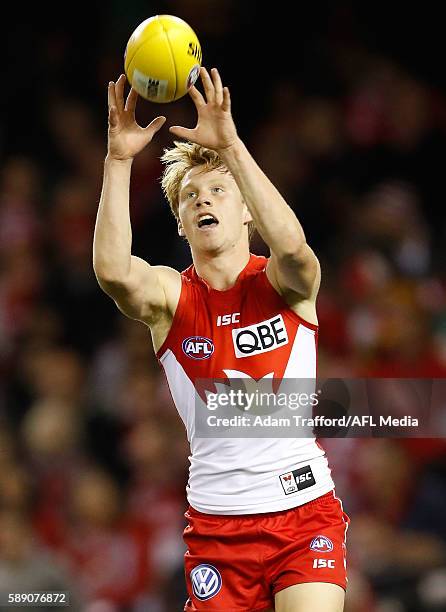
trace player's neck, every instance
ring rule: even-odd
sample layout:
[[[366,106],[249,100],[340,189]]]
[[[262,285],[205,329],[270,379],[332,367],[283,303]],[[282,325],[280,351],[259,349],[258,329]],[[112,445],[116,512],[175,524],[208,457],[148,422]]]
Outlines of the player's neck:
[[[249,249],[244,244],[242,248],[236,248],[230,251],[225,251],[220,254],[208,254],[204,253],[196,254],[193,253],[193,261],[198,276],[205,280],[209,286],[216,290],[223,291],[230,289],[236,282],[238,277],[249,261],[250,255]]]

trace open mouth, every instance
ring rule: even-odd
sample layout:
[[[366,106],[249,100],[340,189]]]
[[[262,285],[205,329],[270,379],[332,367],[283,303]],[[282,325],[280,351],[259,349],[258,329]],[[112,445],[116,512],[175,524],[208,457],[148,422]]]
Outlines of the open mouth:
[[[199,228],[212,227],[218,225],[219,221],[211,214],[206,214],[201,216],[200,216],[197,223],[198,227]]]

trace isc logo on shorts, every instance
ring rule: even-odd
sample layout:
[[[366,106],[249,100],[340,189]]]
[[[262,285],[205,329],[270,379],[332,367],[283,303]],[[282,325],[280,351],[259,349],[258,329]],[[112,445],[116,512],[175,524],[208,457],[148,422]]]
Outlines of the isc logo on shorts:
[[[239,358],[247,357],[267,352],[275,349],[289,342],[286,328],[281,314],[279,314],[267,320],[243,328],[233,329],[232,334],[233,343],[236,357]]]
[[[314,559],[313,562],[313,568],[316,569],[321,569],[326,568],[331,569],[335,569],[335,560],[329,559],[331,560],[321,559]]]
[[[305,467],[283,474],[279,476],[282,486],[286,495],[288,495],[315,485],[315,479],[310,466],[305,466]]]

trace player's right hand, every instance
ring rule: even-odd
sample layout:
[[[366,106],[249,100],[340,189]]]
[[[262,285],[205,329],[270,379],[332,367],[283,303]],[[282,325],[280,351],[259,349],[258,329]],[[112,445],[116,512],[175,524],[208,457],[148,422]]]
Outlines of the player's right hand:
[[[108,157],[113,159],[122,160],[126,160],[131,159],[145,147],[152,139],[155,134],[162,126],[167,119],[163,116],[156,117],[147,127],[143,128],[136,122],[135,115],[135,111],[138,94],[132,87],[129,93],[124,106],[124,89],[126,78],[124,74],[121,74],[116,83],[110,82],[108,86],[108,109],[109,113],[108,122]]]

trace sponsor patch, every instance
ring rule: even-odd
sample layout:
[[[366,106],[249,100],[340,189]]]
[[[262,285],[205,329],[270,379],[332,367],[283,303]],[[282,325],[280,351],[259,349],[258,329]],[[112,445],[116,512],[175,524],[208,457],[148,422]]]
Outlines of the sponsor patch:
[[[232,329],[232,336],[235,354],[237,358],[249,357],[255,355],[271,351],[284,345],[289,342],[286,327],[281,313],[267,320],[242,328]]]
[[[207,564],[200,564],[191,571],[190,576],[192,585],[193,593],[199,600],[204,601],[213,597],[220,591],[222,584],[222,579],[219,571],[214,566]]]
[[[217,326],[222,326],[239,323],[240,313],[232,313],[230,314],[218,315],[217,320]]]
[[[312,470],[310,466],[306,466],[283,474],[279,476],[283,488],[286,495],[288,495],[315,485],[315,479]]]
[[[326,568],[331,569],[335,569],[335,560],[331,559],[327,560],[328,559],[317,558],[313,560],[313,568],[316,569],[322,569]]]
[[[185,354],[190,358],[198,360],[202,360],[210,358],[214,351],[214,346],[213,342],[209,338],[197,336],[192,336],[183,340],[182,345],[182,349]]]

